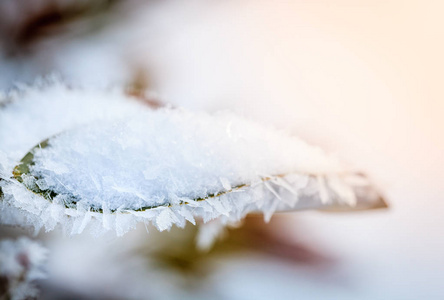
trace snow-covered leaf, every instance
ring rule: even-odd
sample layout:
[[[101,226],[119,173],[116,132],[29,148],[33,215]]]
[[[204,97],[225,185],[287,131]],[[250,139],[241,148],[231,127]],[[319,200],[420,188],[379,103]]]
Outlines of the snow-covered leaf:
[[[52,230],[58,223],[70,233],[80,233],[90,227],[98,227],[105,231],[113,229],[120,235],[133,227],[136,222],[150,222],[157,225],[160,230],[167,230],[173,225],[184,226],[186,221],[193,222],[196,217],[205,221],[221,218],[234,223],[250,212],[262,212],[268,220],[275,211],[301,210],[301,209],[370,207],[381,201],[379,195],[367,179],[344,167],[336,158],[288,133],[246,119],[229,112],[219,113],[194,112],[178,108],[164,108],[153,110],[146,106],[140,106],[124,95],[110,92],[65,90],[56,84],[40,94],[34,90],[23,92],[23,103],[17,98],[0,110],[0,133],[6,139],[0,146],[0,150],[13,160],[19,160],[18,153],[22,153],[22,160],[14,167],[9,160],[0,175],[4,206],[26,212],[32,225]],[[25,120],[32,119],[33,123],[26,121],[21,129],[35,134],[24,134],[9,123],[13,117]],[[42,113],[58,106],[59,112],[50,117],[36,114],[36,110]],[[81,102],[86,98],[90,102],[80,105],[71,103],[77,101]],[[33,143],[35,136],[41,136],[42,140]],[[33,102],[28,101],[27,93],[32,95]],[[19,138],[10,137],[16,133]],[[55,205],[58,209],[48,209]],[[108,102],[102,99],[109,96]],[[52,97],[44,98],[48,93]]]

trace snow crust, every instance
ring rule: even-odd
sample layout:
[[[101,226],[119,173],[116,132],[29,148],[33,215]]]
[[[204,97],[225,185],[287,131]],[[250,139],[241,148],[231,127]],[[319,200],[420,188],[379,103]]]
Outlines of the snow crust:
[[[153,111],[118,92],[71,89],[56,82],[50,85],[23,89],[11,96],[11,100],[0,110],[0,160],[3,156],[0,186],[3,193],[0,222],[13,223],[10,216],[15,209],[21,223],[33,225],[37,230],[43,226],[48,231],[60,226],[71,234],[81,233],[87,228],[96,235],[113,229],[120,236],[141,222],[153,223],[160,231],[170,229],[172,225],[184,227],[187,221],[195,224],[197,218],[206,222],[217,218],[224,224],[238,222],[249,212],[262,211],[268,220],[276,210],[284,210],[322,207],[329,203],[346,203],[353,206],[359,197],[377,198],[368,181],[348,171],[335,158],[289,134],[256,123],[228,112],[212,114],[175,108],[166,108]],[[34,149],[34,165],[31,169],[32,176],[22,176],[25,186],[10,176],[13,166],[33,147],[49,137],[48,147]],[[34,185],[57,194],[53,199],[48,200],[30,191]]]
[[[146,107],[136,101],[127,99],[121,91],[110,89],[104,90],[68,87],[56,75],[51,78],[38,79],[33,86],[20,85],[9,93],[0,93],[0,159],[6,155],[11,162],[16,163],[35,145],[45,139],[69,129],[86,124],[93,121],[109,120],[130,115]]]
[[[84,205],[99,209],[106,208],[114,211],[120,208],[137,210],[143,207],[170,204],[177,204],[183,201],[191,201],[230,190],[235,186],[260,182],[262,178],[280,174],[296,173],[307,174],[324,174],[342,171],[338,164],[323,154],[319,149],[310,147],[297,139],[247,121],[229,113],[219,114],[196,113],[175,109],[164,109],[139,113],[123,120],[97,123],[84,127],[62,133],[50,139],[48,148],[36,149],[34,156],[35,163],[31,172],[41,179],[35,183],[41,188],[54,191],[68,201],[68,196],[72,195]]]

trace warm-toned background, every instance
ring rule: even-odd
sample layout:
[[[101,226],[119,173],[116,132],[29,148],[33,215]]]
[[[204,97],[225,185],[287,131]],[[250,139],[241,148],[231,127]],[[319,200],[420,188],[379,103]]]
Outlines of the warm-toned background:
[[[63,35],[38,42],[25,58],[4,56],[0,70],[1,85],[7,88],[12,80],[30,80],[33,76],[55,70],[74,82],[96,85],[129,80],[137,72],[146,72],[150,87],[164,101],[198,110],[231,109],[251,118],[285,128],[315,144],[319,144],[370,175],[384,192],[390,204],[390,210],[352,214],[330,214],[311,212],[295,214],[295,222],[288,225],[288,238],[295,234],[340,259],[338,280],[317,280],[305,274],[304,270],[294,271],[281,266],[260,266],[239,262],[227,269],[226,291],[231,299],[255,299],[270,297],[293,299],[297,297],[319,299],[441,299],[444,295],[442,280],[444,272],[444,124],[442,116],[444,112],[443,70],[444,36],[444,1],[361,0],[271,1],[260,0],[214,1],[166,1],[147,5],[136,2],[125,9],[108,28],[96,36]],[[255,274],[249,282],[243,274]],[[271,270],[276,273],[272,280],[267,275]]]

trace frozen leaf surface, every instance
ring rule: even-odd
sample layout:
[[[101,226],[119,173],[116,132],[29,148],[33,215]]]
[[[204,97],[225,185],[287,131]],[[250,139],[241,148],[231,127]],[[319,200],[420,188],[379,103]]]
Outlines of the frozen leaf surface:
[[[96,115],[84,112],[89,108],[76,106],[77,114],[60,108],[61,114],[73,119],[60,125],[55,123],[44,130],[47,140],[36,145],[15,169],[15,177],[3,175],[2,187],[5,205],[29,212],[39,224],[51,229],[60,224],[72,233],[79,233],[90,227],[97,232],[112,229],[122,235],[140,221],[153,223],[160,230],[167,230],[173,225],[184,226],[186,220],[193,222],[195,217],[208,221],[219,217],[224,223],[239,221],[249,212],[262,211],[268,220],[276,210],[284,210],[327,207],[333,205],[354,205],[363,200],[375,201],[380,198],[365,178],[355,175],[340,164],[335,158],[289,134],[245,119],[228,112],[213,114],[166,108],[153,111],[138,105],[123,96],[107,97],[105,93],[101,97],[89,98],[89,106],[97,106]],[[23,138],[22,143],[10,139],[7,154],[12,156],[33,138]],[[22,107],[13,112],[26,115]],[[69,98],[68,103],[78,98]],[[34,101],[39,102],[37,95]]]

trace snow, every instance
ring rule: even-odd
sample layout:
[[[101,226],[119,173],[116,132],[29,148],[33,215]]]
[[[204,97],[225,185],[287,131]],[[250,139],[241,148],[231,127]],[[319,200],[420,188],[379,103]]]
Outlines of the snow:
[[[21,86],[6,94],[0,95],[0,157],[7,155],[10,160],[17,162],[34,146],[43,140],[68,129],[88,123],[94,120],[98,121],[110,119],[131,114],[140,110],[144,107],[136,101],[128,101],[121,91],[110,89],[101,90],[97,89],[77,88],[69,87],[57,76],[53,75],[52,77],[37,79],[32,86]]]
[[[276,210],[315,208],[336,204],[355,205],[358,197],[373,202],[379,198],[366,179],[362,183],[356,180],[357,175],[347,169],[335,158],[289,134],[246,119],[229,112],[210,113],[194,112],[179,108],[165,108],[153,110],[114,90],[101,91],[69,88],[54,79],[52,84],[41,83],[35,87],[26,87],[9,95],[9,102],[1,111],[0,135],[3,139],[0,149],[8,159],[4,165],[0,185],[4,194],[4,211],[14,208],[28,213],[27,222],[38,230],[42,226],[49,231],[60,225],[70,234],[78,234],[87,229],[97,234],[110,230],[121,236],[140,222],[151,222],[161,231],[170,229],[173,224],[182,227],[198,218],[205,222],[218,218],[225,224],[238,222],[249,212],[262,211],[267,221]],[[29,174],[22,174],[20,179],[11,177],[13,166],[31,149],[34,157]],[[53,192],[51,198],[34,192],[37,187],[44,192]],[[12,223],[5,217],[0,217],[3,223]],[[48,147],[41,146],[41,142],[47,139]]]
[[[105,200],[109,209],[113,211],[122,206],[126,209],[139,209],[143,207],[172,204],[199,199],[231,189],[230,185],[236,186],[258,182],[264,177],[273,175],[293,173],[314,174],[336,173],[342,171],[335,160],[330,160],[315,148],[310,147],[299,140],[246,121],[228,113],[214,115],[175,109],[165,109],[136,114],[124,120],[97,123],[62,133],[50,139],[48,148],[36,149],[34,158],[35,164],[32,168],[32,174],[44,180],[44,185],[58,194],[67,196],[72,195],[90,207],[101,209]],[[233,124],[234,137],[228,136],[225,129],[228,122]]]

